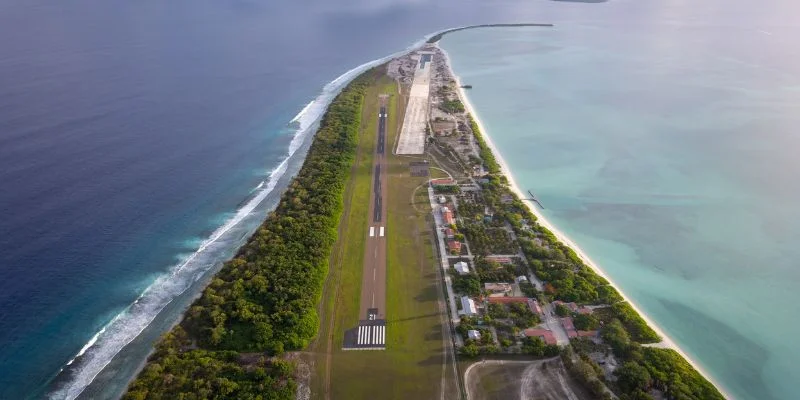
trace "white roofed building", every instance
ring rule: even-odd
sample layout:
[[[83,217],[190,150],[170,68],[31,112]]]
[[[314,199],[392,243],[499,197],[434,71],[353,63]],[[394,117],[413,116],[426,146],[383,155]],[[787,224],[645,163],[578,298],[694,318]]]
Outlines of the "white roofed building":
[[[462,296],[461,298],[462,310],[463,314],[467,316],[472,316],[477,315],[477,308],[473,299],[472,299],[467,296]]]
[[[470,272],[469,267],[467,263],[463,261],[459,262],[457,262],[454,266],[456,271],[461,275],[465,275],[469,273]]]

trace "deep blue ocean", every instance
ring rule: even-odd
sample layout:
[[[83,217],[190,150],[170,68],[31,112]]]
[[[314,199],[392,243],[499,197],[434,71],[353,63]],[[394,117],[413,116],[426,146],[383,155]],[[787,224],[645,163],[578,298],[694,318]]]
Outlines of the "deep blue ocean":
[[[299,165],[323,106],[347,79],[333,80],[359,65],[405,49],[432,31],[469,24],[497,22],[553,22],[564,28],[577,23],[601,23],[624,30],[638,29],[660,34],[639,21],[686,22],[701,24],[780,26],[796,24],[797,6],[786,0],[767,6],[742,0],[695,3],[621,0],[594,4],[558,1],[394,0],[297,1],[289,2],[238,0],[232,1],[0,0],[0,274],[0,399],[49,398],[117,398],[145,358],[156,338],[174,323],[210,275],[255,229]],[[667,30],[662,40],[672,40]]]

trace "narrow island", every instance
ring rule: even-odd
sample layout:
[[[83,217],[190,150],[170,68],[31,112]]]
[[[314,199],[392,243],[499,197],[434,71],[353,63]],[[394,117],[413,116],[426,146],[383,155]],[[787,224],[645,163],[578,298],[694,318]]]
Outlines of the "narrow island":
[[[435,44],[445,32],[434,36],[424,45],[356,77],[329,105],[302,167],[271,214],[231,261],[226,263],[178,324],[159,341],[137,378],[131,382],[124,399],[296,399],[405,398],[476,399],[488,398],[589,399],[724,399],[723,395],[680,354],[664,345],[661,338],[611,284],[548,227],[528,197],[514,186],[471,110],[444,52]]]

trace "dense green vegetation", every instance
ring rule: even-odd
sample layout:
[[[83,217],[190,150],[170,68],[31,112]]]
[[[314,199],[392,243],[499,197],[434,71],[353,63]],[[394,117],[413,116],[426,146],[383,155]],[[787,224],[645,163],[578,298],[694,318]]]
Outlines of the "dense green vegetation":
[[[438,194],[456,194],[460,192],[460,188],[456,185],[434,185],[433,188],[435,193]]]
[[[559,354],[559,347],[556,345],[547,345],[540,337],[528,337],[523,340],[521,349],[524,354],[532,355],[538,357],[551,357]]]
[[[598,318],[592,314],[586,314],[576,313],[573,318],[574,325],[577,330],[589,331],[594,330],[599,328],[600,322]]]
[[[539,315],[532,312],[526,304],[522,303],[501,304],[495,303],[489,303],[487,315],[484,319],[486,322],[496,326],[506,324],[501,324],[496,320],[509,320],[512,325],[522,329],[531,327],[541,322]]]
[[[471,273],[465,275],[453,274],[453,285],[452,283],[453,290],[457,293],[461,293],[473,297],[479,296],[482,288],[481,283],[477,276]]]
[[[456,331],[464,338],[467,339],[467,334],[469,330],[478,330],[481,335],[481,340],[465,340],[465,345],[459,349],[460,354],[469,357],[475,357],[482,354],[495,354],[499,352],[498,346],[494,344],[493,337],[488,329],[481,327],[478,323],[478,319],[474,317],[462,317],[460,324],[456,327]]]
[[[366,73],[348,85],[333,101],[323,119],[302,168],[284,193],[276,209],[241,249],[233,260],[227,262],[198,299],[190,308],[184,321],[163,338],[143,371],[130,387],[125,399],[222,398],[253,399],[291,399],[296,395],[291,365],[274,357],[286,351],[304,348],[317,333],[319,322],[315,307],[320,299],[322,285],[328,270],[328,257],[336,237],[336,229],[343,206],[343,190],[354,158],[364,93],[374,73]]]
[[[505,229],[497,228],[487,228],[485,223],[481,219],[476,223],[474,219],[470,220],[464,219],[463,224],[459,225],[459,229],[466,237],[471,247],[473,253],[484,256],[494,254],[517,254],[518,248],[510,235]]]
[[[505,264],[500,264],[494,261],[490,261],[480,257],[476,257],[474,261],[476,271],[480,281],[483,283],[500,282],[513,282],[518,272],[519,267],[515,265]]]
[[[193,399],[227,398],[246,399],[290,399],[295,397],[296,385],[290,377],[293,371],[293,365],[285,361],[276,359],[268,360],[263,356],[257,355],[250,360],[233,351],[210,351],[199,349],[188,351],[181,351],[190,345],[187,335],[179,325],[164,337],[157,347],[149,362],[139,376],[131,385],[124,399],[168,399],[179,398],[188,400]]]
[[[462,113],[466,110],[463,104],[458,98],[453,100],[445,100],[438,106],[442,111],[453,114],[456,113]]]
[[[484,166],[489,173],[495,174],[500,172],[500,166],[484,139],[477,124],[472,116],[468,114],[469,125],[480,148],[479,154]]]
[[[679,354],[672,349],[649,348],[642,348],[643,358],[642,363],[652,377],[653,386],[667,394],[668,398],[679,400],[710,400],[723,399],[723,397],[712,384],[698,374],[690,364]]]
[[[646,398],[639,391],[655,388],[667,394],[668,398],[677,400],[722,399],[721,395],[711,383],[706,380],[681,356],[673,350],[648,347],[643,347],[637,343],[618,319],[605,325],[601,331],[601,336],[617,357],[625,361],[622,368],[616,371],[619,378],[618,387],[621,393],[628,395],[630,399]]]

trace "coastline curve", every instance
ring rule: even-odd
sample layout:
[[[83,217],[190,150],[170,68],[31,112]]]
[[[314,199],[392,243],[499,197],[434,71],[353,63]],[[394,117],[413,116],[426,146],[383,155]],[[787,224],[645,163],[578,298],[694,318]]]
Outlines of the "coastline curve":
[[[708,381],[715,386],[725,398],[734,400],[729,391],[717,381],[712,379],[709,373],[702,368],[697,362],[687,355],[664,330],[644,313],[637,304],[630,299],[602,268],[596,263],[574,242],[545,217],[541,210],[525,202],[527,208],[538,218],[537,222],[552,232],[558,240],[564,243],[576,253],[587,266],[600,276],[607,280],[612,287],[616,290],[661,338],[666,347],[675,351],[679,354]],[[447,51],[437,44],[437,46],[445,56],[447,66],[451,75],[456,80],[457,92],[468,113],[472,116],[482,133],[486,143],[500,165],[501,173],[508,178],[510,189],[520,198],[528,197],[519,187],[508,165],[491,138],[491,134],[486,130],[468,97],[459,76],[454,71]],[[455,31],[464,29],[451,29],[443,34]],[[515,26],[527,26],[525,25],[511,25]],[[472,26],[475,28],[484,26]]]
[[[129,305],[117,314],[86,342],[79,351],[64,364],[51,380],[51,385],[64,375],[63,381],[47,390],[46,397],[55,400],[72,400],[78,397],[127,345],[137,338],[172,301],[190,288],[193,283],[207,274],[220,262],[192,267],[192,262],[224,235],[252,213],[274,190],[287,171],[290,160],[296,153],[316,132],[317,125],[331,102],[346,85],[364,72],[393,58],[399,57],[423,46],[433,33],[402,50],[381,58],[364,63],[343,73],[325,85],[320,93],[302,108],[300,112],[289,121],[296,129],[287,150],[287,154],[276,167],[271,170],[266,180],[262,181],[251,193],[256,193],[228,219],[200,244],[191,255],[158,277]],[[132,376],[126,378],[129,384],[144,366],[143,362]],[[181,318],[177,318],[170,327],[175,325]]]

